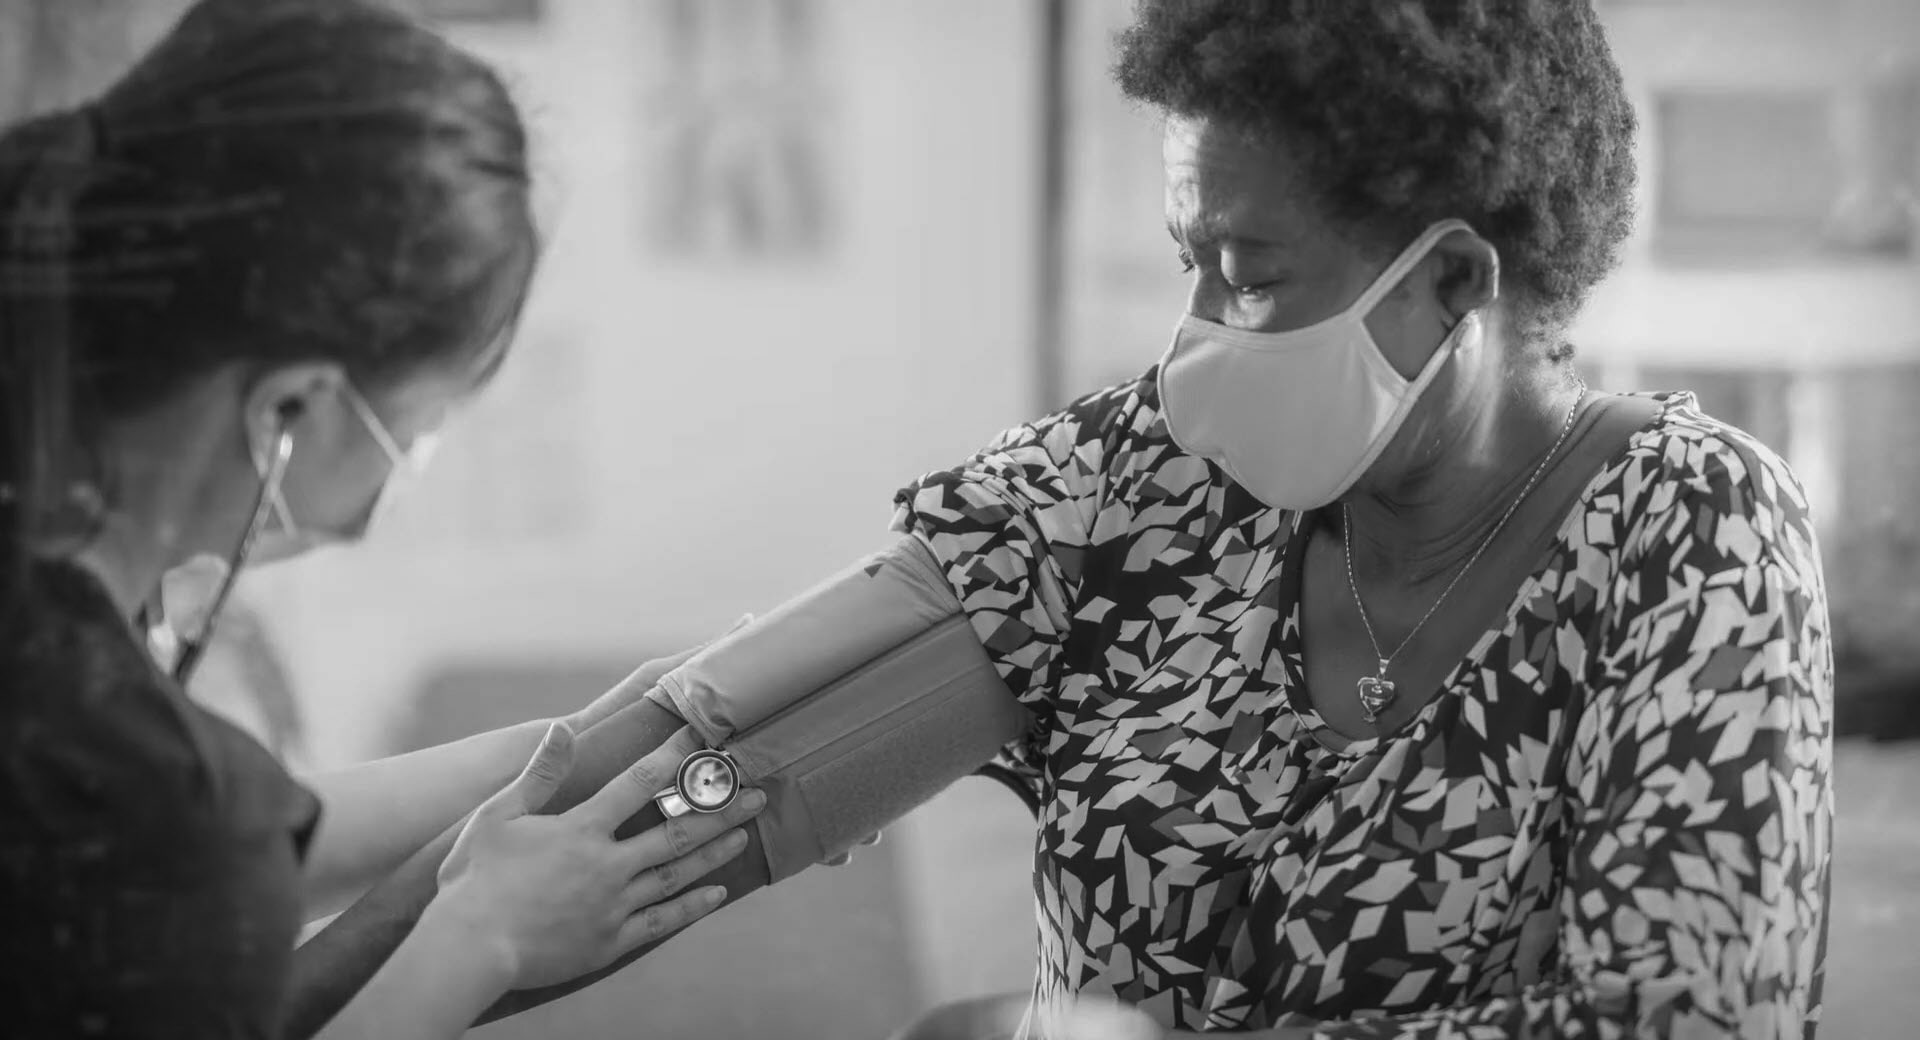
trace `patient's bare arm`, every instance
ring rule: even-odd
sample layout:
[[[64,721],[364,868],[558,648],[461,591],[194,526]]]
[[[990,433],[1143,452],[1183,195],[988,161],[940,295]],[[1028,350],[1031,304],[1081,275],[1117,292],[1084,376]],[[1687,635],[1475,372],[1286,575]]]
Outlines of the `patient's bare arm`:
[[[372,977],[409,932],[437,891],[437,870],[458,832],[458,826],[409,860],[298,950],[285,1025],[288,1037],[313,1037]],[[658,704],[636,702],[592,727],[577,740],[575,766],[563,789],[543,811],[553,813],[573,807],[682,728],[682,721]],[[709,877],[707,883],[726,885],[730,902],[768,882],[768,870],[758,830],[747,827],[749,849]],[[553,987],[509,994],[482,1019],[488,1021],[548,1002],[596,982],[658,946],[644,946],[595,974]],[[618,835],[625,837],[661,823],[659,811],[650,806],[623,825]]]

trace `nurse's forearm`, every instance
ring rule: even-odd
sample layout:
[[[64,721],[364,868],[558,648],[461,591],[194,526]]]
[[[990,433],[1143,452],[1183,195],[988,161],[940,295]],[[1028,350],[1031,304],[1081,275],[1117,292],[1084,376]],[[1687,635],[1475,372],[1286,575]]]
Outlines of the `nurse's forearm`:
[[[673,709],[651,699],[628,706],[588,729],[581,737],[574,771],[553,809],[575,804],[678,732],[683,718],[703,743],[726,751],[744,780],[766,791],[768,808],[755,822],[753,849],[714,875],[734,898],[831,856],[925,802],[1030,730],[1032,720],[1007,688],[926,548],[905,538],[718,641],[662,677],[657,688]],[[372,973],[430,898],[441,848],[416,858],[310,944],[295,1005],[328,1011]],[[533,993],[510,995],[493,1013],[510,1013],[576,990],[617,969],[616,965],[591,977]],[[659,822],[651,806],[621,832],[633,833]]]
[[[369,981],[408,934],[437,891],[437,871],[459,830],[457,825],[399,867],[297,951],[288,1005],[287,1036],[312,1037]],[[590,728],[577,742],[575,766],[566,784],[544,812],[558,812],[574,806],[680,729],[684,723],[663,707],[650,703],[636,703]],[[749,827],[750,849],[710,876],[707,883],[725,885],[730,902],[767,883],[768,873],[758,831]],[[656,945],[643,947],[595,975],[543,990],[510,994],[482,1020],[489,1020],[542,1004],[591,984],[651,950]],[[622,827],[621,837],[636,833],[660,822],[658,811],[651,806]]]
[[[319,1040],[368,1040],[402,1036],[422,1040],[453,1039],[467,1034],[474,1017],[511,983],[511,962],[492,942],[482,941],[483,929],[441,900],[428,909],[418,926],[368,984],[324,1028]]]
[[[508,727],[435,747],[302,778],[321,800],[323,811],[303,869],[306,911],[309,921],[336,912],[437,837],[519,774],[550,724],[543,720]]]

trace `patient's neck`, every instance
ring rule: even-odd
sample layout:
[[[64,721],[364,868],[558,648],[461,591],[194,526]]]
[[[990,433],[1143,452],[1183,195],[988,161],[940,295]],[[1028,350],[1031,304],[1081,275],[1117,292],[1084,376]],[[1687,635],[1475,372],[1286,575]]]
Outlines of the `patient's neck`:
[[[1585,387],[1569,379],[1485,396],[1447,417],[1436,444],[1424,461],[1387,486],[1364,490],[1346,502],[1352,520],[1351,551],[1356,572],[1410,587],[1450,580],[1491,537],[1555,445]]]

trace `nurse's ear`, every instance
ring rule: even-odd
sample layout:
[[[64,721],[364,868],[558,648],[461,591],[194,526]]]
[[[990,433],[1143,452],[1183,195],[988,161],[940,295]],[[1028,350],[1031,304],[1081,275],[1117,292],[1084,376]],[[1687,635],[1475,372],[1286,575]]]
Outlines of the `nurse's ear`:
[[[325,407],[330,399],[337,399],[347,379],[342,367],[332,362],[304,362],[276,367],[260,374],[248,387],[243,404],[248,450],[257,464],[268,456],[283,431],[295,433],[300,444],[310,450],[326,451],[326,446],[339,441],[342,409]]]

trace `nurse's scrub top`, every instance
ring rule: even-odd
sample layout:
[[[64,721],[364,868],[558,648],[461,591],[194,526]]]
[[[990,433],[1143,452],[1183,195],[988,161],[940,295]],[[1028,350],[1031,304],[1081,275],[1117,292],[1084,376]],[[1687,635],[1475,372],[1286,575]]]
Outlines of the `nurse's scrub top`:
[[[99,583],[72,565],[44,563],[34,569],[27,608],[5,620],[0,652],[0,918],[0,1032],[13,1040],[104,1037],[275,1038],[300,918],[299,865],[320,806],[253,738],[195,705],[152,661]]]
[[[1233,1032],[1311,1019],[1326,1038],[1738,1036],[1751,1040],[1811,1036],[1819,1005],[1829,872],[1832,669],[1823,581],[1803,494],[1781,459],[1748,436],[1702,414],[1690,394],[1656,396],[1657,414],[1586,485],[1498,621],[1405,728],[1350,744],[1328,731],[1306,694],[1300,625],[1300,568],[1313,519],[1269,508],[1169,439],[1151,373],[1003,435],[971,461],[901,491],[896,528],[919,536],[939,559],[1004,680],[1037,717],[1031,738],[1009,752],[1045,800],[1034,856],[1040,998],[1113,993],[1167,1025]]]

